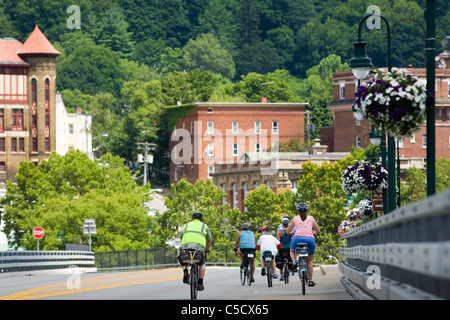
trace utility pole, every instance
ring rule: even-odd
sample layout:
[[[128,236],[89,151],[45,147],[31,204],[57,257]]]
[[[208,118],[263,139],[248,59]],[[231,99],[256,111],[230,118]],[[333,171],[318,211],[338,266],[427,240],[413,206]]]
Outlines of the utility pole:
[[[148,176],[147,169],[147,164],[148,162],[152,163],[149,161],[148,160],[148,151],[153,150],[155,150],[156,146],[156,144],[154,143],[144,142],[146,143],[136,143],[139,145],[144,146],[145,153],[144,158],[144,170],[143,185],[145,186],[147,182],[147,174]]]

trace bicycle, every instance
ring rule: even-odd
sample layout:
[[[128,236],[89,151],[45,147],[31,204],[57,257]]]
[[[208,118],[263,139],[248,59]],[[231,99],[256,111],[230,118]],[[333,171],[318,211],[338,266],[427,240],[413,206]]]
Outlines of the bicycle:
[[[285,256],[283,260],[283,273],[285,284],[288,284],[289,282],[289,276],[290,272],[289,263],[289,259]]]
[[[245,281],[250,287],[253,277],[253,273],[254,255],[254,251],[249,253],[246,249],[242,254],[243,254],[243,260],[242,265],[240,269],[240,276],[241,284],[245,286]]]
[[[295,252],[298,256],[298,269],[299,277],[301,281],[302,285],[302,294],[305,296],[307,283],[309,282],[309,276],[307,267],[306,258],[308,256],[309,248],[307,243],[298,243],[295,248]]]
[[[190,294],[191,300],[197,299],[198,293],[199,266],[205,258],[206,254],[206,251],[204,256],[202,252],[197,250],[191,249],[185,249],[186,253],[189,253],[189,256],[184,256],[182,261],[186,264],[189,271],[189,278]]]
[[[266,268],[266,272],[268,284],[268,287],[272,287],[272,264],[273,256],[271,252],[272,251],[264,251],[262,256],[265,261]]]

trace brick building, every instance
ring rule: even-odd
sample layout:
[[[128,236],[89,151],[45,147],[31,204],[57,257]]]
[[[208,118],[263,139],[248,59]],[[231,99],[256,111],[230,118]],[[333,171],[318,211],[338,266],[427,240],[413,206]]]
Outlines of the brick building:
[[[55,128],[56,58],[59,54],[37,26],[24,43],[12,38],[0,38],[0,181],[14,180],[17,169],[21,161],[31,161],[35,163],[48,158],[49,154],[55,149]]]
[[[303,143],[304,139],[304,103],[270,103],[266,102],[254,103],[208,103],[197,103],[187,106],[181,106],[169,108],[169,125],[172,130],[169,144],[170,160],[170,184],[182,178],[186,178],[193,183],[198,179],[207,179],[212,177],[215,164],[228,163],[236,163],[245,152],[263,152],[273,150],[279,142],[287,142],[292,138],[299,138]],[[186,110],[183,115],[182,109]]]
[[[366,148],[370,143],[368,135],[371,130],[369,122],[365,119],[360,121],[356,119],[352,111],[352,106],[354,102],[354,96],[357,85],[357,79],[353,76],[352,72],[339,72],[334,74],[333,79],[333,101],[328,105],[333,114],[334,126],[330,127],[321,128],[320,134],[322,143],[328,146],[328,151],[341,152],[350,152],[353,145],[357,148]],[[436,95],[435,112],[436,118],[435,122],[436,126],[436,159],[444,157],[450,159],[450,52],[446,51],[437,56],[436,75]],[[426,125],[424,124],[419,132],[415,132],[411,138],[405,138],[399,141],[399,146],[400,168],[403,171],[410,167],[414,166],[418,168],[423,168],[426,161]],[[426,82],[426,68],[407,68],[408,74],[415,75]]]

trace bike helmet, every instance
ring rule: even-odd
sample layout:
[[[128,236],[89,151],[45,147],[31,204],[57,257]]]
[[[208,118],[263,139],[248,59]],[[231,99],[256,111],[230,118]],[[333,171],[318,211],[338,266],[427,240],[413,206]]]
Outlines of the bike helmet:
[[[288,218],[284,217],[281,219],[281,223],[285,226],[289,224],[290,220]]]
[[[304,211],[308,210],[308,205],[306,203],[302,202],[298,204],[297,207],[297,211]]]
[[[247,223],[243,223],[241,227],[242,230],[248,230],[249,229],[249,225]]]
[[[269,227],[268,226],[264,226],[260,228],[259,231],[260,233],[264,231],[269,231]]]
[[[192,213],[192,218],[195,219],[202,220],[203,216],[204,215],[200,212],[196,211]]]

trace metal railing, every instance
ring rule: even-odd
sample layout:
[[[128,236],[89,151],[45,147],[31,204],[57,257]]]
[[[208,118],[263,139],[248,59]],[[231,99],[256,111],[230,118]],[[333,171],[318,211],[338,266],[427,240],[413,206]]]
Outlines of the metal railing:
[[[0,254],[0,273],[29,271],[58,269],[62,269],[76,266],[82,268],[94,268],[94,252],[78,251],[2,251]]]
[[[344,276],[343,280],[351,290],[361,292],[363,298],[374,299],[450,299],[450,231],[450,189],[445,192],[435,195],[424,200],[398,209],[365,224],[348,233],[341,235],[342,239],[346,241],[347,245],[340,248],[340,255],[344,257],[345,261],[340,263],[339,267]]]

